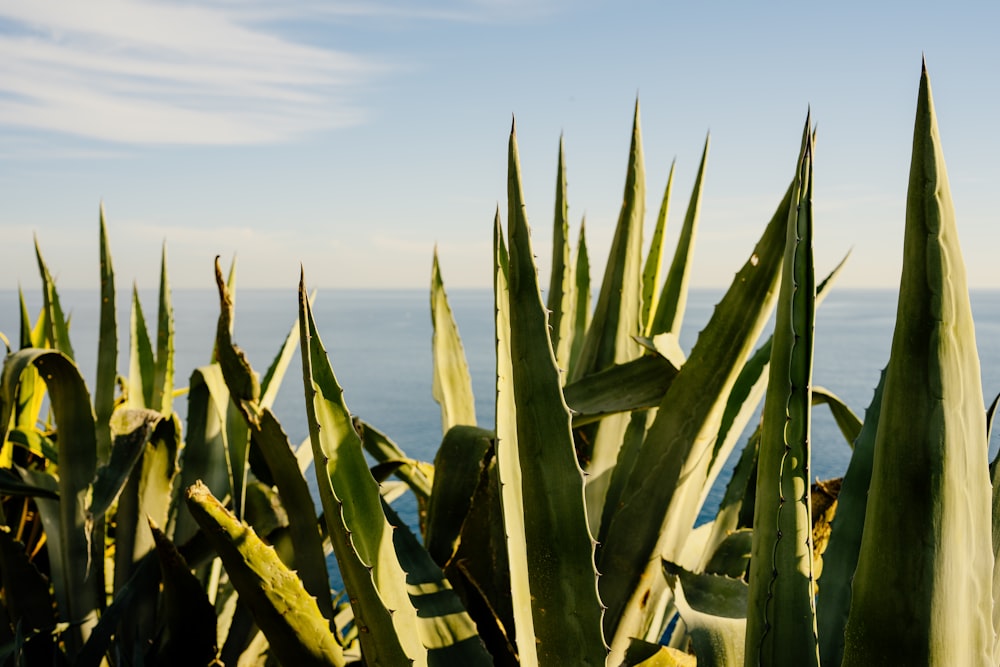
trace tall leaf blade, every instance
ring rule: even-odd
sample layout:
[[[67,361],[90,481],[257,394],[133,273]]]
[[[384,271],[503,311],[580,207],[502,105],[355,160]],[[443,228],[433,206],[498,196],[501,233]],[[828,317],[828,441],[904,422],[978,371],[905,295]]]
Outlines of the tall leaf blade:
[[[665,247],[664,238],[668,216],[676,164],[676,159],[671,165],[664,193],[651,240],[642,278],[643,284],[641,322],[644,335],[651,336],[652,315],[656,313],[661,291],[659,284]]]
[[[553,347],[559,367],[564,370],[568,370],[571,339],[570,328],[572,324],[571,307],[573,297],[572,268],[570,256],[568,209],[564,146],[564,139],[560,135],[552,243],[552,257],[549,287],[547,295],[547,306]]]
[[[405,577],[392,545],[392,530],[383,512],[378,486],[368,469],[361,443],[344,400],[343,393],[318,334],[306,293],[303,276],[299,292],[300,337],[307,413],[318,487],[331,540],[351,602],[366,663],[380,665],[427,664],[427,651],[419,642],[416,613],[407,595]]]
[[[496,452],[503,522],[507,540],[514,632],[519,664],[528,667],[536,667],[539,663],[536,646],[533,640],[535,633],[531,597],[519,447],[517,436],[517,410],[513,387],[513,360],[511,354],[511,332],[509,276],[510,270],[509,257],[501,226],[499,211],[497,210],[494,227],[494,283],[496,350]]]
[[[570,330],[570,340],[566,343],[569,349],[566,370],[566,378],[575,377],[575,370],[578,365],[583,346],[583,342],[591,321],[591,296],[589,254],[587,248],[585,231],[586,225],[582,219],[579,232],[576,255],[574,260],[572,273],[573,283],[573,297],[569,316],[571,321]]]
[[[676,249],[657,306],[650,329],[650,335],[669,332],[679,336],[686,307],[691,261],[700,214],[703,182],[711,137],[706,136],[703,153]]]
[[[96,418],[98,457],[99,463],[106,463],[110,457],[111,443],[110,420],[114,407],[117,372],[118,350],[118,335],[114,273],[106,227],[103,203],[100,208],[100,292],[101,300],[96,380],[94,394],[94,407]]]
[[[152,401],[150,406],[166,415],[172,413],[172,407],[174,364],[174,320],[171,293],[168,280],[166,246],[165,242],[162,250],[159,289],[157,339],[154,373]]]
[[[874,664],[993,665],[992,554],[986,432],[980,370],[966,276],[926,68],[922,70],[914,133],[897,321],[888,365],[864,529],[845,636],[844,665]]]
[[[815,619],[810,478],[811,387],[816,290],[813,265],[812,165],[811,120],[807,118],[788,220],[786,245],[777,309],[759,454],[747,615],[745,664],[803,667],[820,663]]]
[[[35,242],[36,257],[42,282],[43,307],[45,328],[46,347],[60,351],[70,359],[75,359],[69,336],[67,320],[63,312],[54,280],[42,256],[39,244],[36,237]]]
[[[575,379],[602,369],[614,363],[628,361],[639,355],[640,348],[632,338],[640,333],[639,318],[641,307],[642,228],[645,206],[645,178],[639,118],[639,105],[636,101],[631,142],[623,201],[592,323],[587,333]]]
[[[140,300],[137,286],[133,285],[130,322],[129,374],[127,380],[127,408],[152,408],[155,376],[155,358]]]
[[[447,433],[452,427],[460,424],[474,426],[476,422],[475,405],[471,377],[459,332],[444,288],[436,247],[433,258],[430,304],[433,329],[432,346],[434,366],[432,396],[440,404],[443,433]]]
[[[598,596],[593,556],[594,541],[589,531],[584,495],[584,478],[576,457],[569,411],[562,397],[560,372],[557,368],[549,337],[547,317],[539,289],[521,188],[516,135],[511,131],[508,169],[509,251],[510,356],[513,362],[508,382],[513,391],[525,534],[535,644],[540,664],[604,665],[607,653],[601,632],[602,605]]]

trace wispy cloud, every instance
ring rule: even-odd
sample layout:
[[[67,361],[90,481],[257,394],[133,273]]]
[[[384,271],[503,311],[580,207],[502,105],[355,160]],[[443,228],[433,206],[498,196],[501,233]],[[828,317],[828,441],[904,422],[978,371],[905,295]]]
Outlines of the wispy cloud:
[[[358,122],[362,114],[349,98],[351,87],[378,72],[377,65],[345,52],[294,42],[272,26],[253,22],[254,14],[230,3],[179,3],[117,0],[95,0],[84,4],[37,0],[0,5],[0,125],[61,132],[89,138],[125,143],[240,144],[284,141],[313,131]]]
[[[396,53],[379,63],[326,44],[306,43],[292,26],[366,21],[368,29],[385,20],[478,21],[525,21],[552,14],[566,0],[442,0],[416,5],[401,0],[329,2],[314,0],[288,0],[282,4],[257,0],[100,0],[79,3],[57,0],[0,1],[0,128],[58,132],[88,139],[129,144],[239,145],[284,142],[313,132],[364,122],[364,110],[357,96],[359,87],[388,70],[387,59],[400,60]],[[333,29],[322,39],[333,41]]]
[[[516,23],[549,17],[564,9],[579,5],[580,0],[575,3],[570,0],[439,0],[417,3],[407,0],[347,0],[335,2],[328,0],[290,0],[284,3],[274,3],[267,0],[250,0],[259,16],[288,15],[306,10],[317,15],[347,19],[404,19],[471,23],[494,22]],[[219,0],[240,5],[242,0]],[[250,10],[246,2],[242,2],[245,10]]]

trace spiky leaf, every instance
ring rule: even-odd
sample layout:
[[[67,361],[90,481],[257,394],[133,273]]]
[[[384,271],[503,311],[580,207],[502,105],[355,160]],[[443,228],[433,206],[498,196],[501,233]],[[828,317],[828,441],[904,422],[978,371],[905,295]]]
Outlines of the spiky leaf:
[[[986,432],[979,363],[966,277],[926,67],[922,72],[914,132],[897,321],[887,371],[864,528],[845,639],[844,665],[903,664],[940,665],[995,665],[992,621],[992,556]]]

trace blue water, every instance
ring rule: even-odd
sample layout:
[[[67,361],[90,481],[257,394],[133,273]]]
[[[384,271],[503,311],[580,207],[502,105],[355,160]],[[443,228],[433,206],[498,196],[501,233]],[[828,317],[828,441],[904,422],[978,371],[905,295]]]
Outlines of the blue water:
[[[331,290],[320,292],[313,308],[317,325],[352,412],[389,435],[412,457],[432,461],[441,437],[440,410],[431,397],[431,330],[428,294],[423,290]],[[881,370],[887,361],[895,318],[896,294],[891,290],[833,290],[817,313],[814,382],[836,393],[862,418]],[[258,372],[264,373],[297,318],[297,294],[291,290],[239,290],[236,295],[235,339]],[[472,375],[479,423],[490,428],[493,424],[494,378],[493,297],[489,290],[449,290],[449,297],[463,340]],[[209,290],[177,290],[173,296],[176,324],[176,387],[186,386],[191,371],[210,360],[218,311],[216,294]],[[1000,291],[974,291],[972,295],[986,402],[1000,392]],[[61,290],[63,308],[72,315],[71,335],[78,363],[90,385],[94,376],[98,303],[96,291]],[[822,479],[843,475],[851,452],[825,408],[816,409],[813,428],[813,475]],[[274,409],[294,444],[307,437],[299,360],[292,363]],[[714,290],[693,290],[680,342],[689,351],[722,292]],[[18,312],[16,291],[0,291],[0,331],[16,342]],[[155,323],[156,293],[141,294],[147,322]],[[128,295],[119,294],[119,327],[127,333]],[[710,497],[702,518],[714,513],[724,483],[722,479]],[[404,499],[400,513],[412,524],[415,517],[413,503]],[[34,317],[40,303],[39,294],[28,294],[29,309]],[[180,398],[174,406],[183,418],[187,402]],[[127,369],[123,332],[121,370]]]

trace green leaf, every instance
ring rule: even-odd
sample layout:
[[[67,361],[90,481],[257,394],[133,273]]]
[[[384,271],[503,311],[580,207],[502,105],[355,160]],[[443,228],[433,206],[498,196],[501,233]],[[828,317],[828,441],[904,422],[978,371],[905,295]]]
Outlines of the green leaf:
[[[59,493],[60,551],[50,551],[50,558],[62,561],[56,566],[62,571],[65,590],[57,593],[57,600],[65,605],[60,615],[73,623],[67,636],[67,648],[71,658],[77,653],[89,634],[104,603],[103,565],[103,538],[91,540],[87,523],[86,496],[96,472],[96,431],[89,393],[78,369],[70,358],[59,352],[29,348],[8,356],[4,364],[2,384],[3,409],[0,424],[8,424],[19,380],[25,369],[33,366],[46,384],[59,436]]]
[[[431,490],[434,477],[434,467],[427,463],[410,458],[399,446],[386,435],[374,427],[354,417],[354,426],[362,440],[365,451],[380,463],[399,463],[398,467],[392,471],[395,476],[406,483],[416,496],[419,503],[425,503],[432,495]],[[452,429],[479,431],[476,427],[457,426]]]
[[[509,254],[510,375],[499,379],[512,394],[516,417],[514,432],[498,430],[500,450],[509,445],[503,438],[515,438],[520,471],[523,520],[535,647],[540,665],[559,662],[577,665],[605,664],[606,650],[601,633],[602,606],[597,591],[593,554],[594,541],[589,531],[584,496],[584,478],[576,457],[569,412],[562,395],[560,372],[556,365],[549,336],[547,316],[538,285],[520,181],[516,135],[511,131],[508,166]],[[501,483],[518,483],[506,480],[501,467]],[[559,612],[572,608],[573,614]]]
[[[460,534],[472,503],[473,497],[479,485],[487,454],[492,448],[493,433],[476,427],[455,426],[446,434],[436,454],[434,466],[434,483],[428,502],[425,545],[428,552],[435,562],[443,566],[449,561],[458,546]]]
[[[36,344],[35,347],[48,347],[59,351],[72,361],[75,357],[70,340],[67,320],[63,313],[55,282],[43,259],[37,237],[35,243],[36,257],[42,282],[43,310],[44,333],[46,344]]]
[[[57,500],[60,481],[53,475],[45,471],[26,469],[16,465],[14,469],[30,484],[34,487],[45,489],[48,493],[36,496],[35,500],[46,536],[46,546],[50,555],[49,559],[48,576],[51,582],[53,595],[58,609],[63,611],[69,609],[69,588],[67,581],[70,575],[65,568],[61,555],[63,551],[63,536],[61,514],[62,504]]]
[[[446,434],[452,426],[462,424],[475,426],[476,422],[475,407],[471,378],[462,343],[452,311],[448,301],[440,271],[437,249],[435,248],[433,260],[430,303],[433,329],[432,346],[434,368],[432,394],[441,407],[442,431]]]
[[[148,406],[169,416],[172,412],[173,380],[174,368],[174,324],[172,304],[167,272],[166,243],[162,250],[158,308],[157,342],[153,381],[152,403]]]
[[[844,666],[873,664],[972,665],[995,664],[992,583],[993,567],[985,416],[979,362],[965,270],[926,68],[922,70],[918,99],[906,212],[903,265],[896,324],[887,372],[861,548],[853,581],[851,609],[845,632]]]
[[[117,383],[118,335],[115,280],[105,220],[103,203],[100,208],[100,317],[94,402],[96,421],[98,453],[98,462],[102,464],[109,460],[112,443],[110,421],[114,406]]]
[[[165,664],[182,665],[210,665],[218,655],[215,611],[199,581],[192,573],[186,561],[176,547],[150,518],[149,525],[154,539],[161,572],[164,624],[163,632],[158,641],[157,658]]]
[[[228,389],[229,397],[237,410],[226,410],[227,458],[230,475],[234,511],[237,516],[243,517],[243,507],[246,491],[251,430],[259,428],[260,410],[259,402],[261,391],[259,382],[242,350],[232,342],[233,320],[233,303],[221,271],[218,256],[215,262],[215,274],[220,303],[220,315],[217,323],[216,338],[216,351],[219,364]]]
[[[230,494],[231,485],[227,452],[226,415],[230,404],[228,391],[218,363],[196,369],[192,372],[189,382],[186,439],[182,454],[183,462],[178,489],[182,491],[201,479],[215,496],[224,497]],[[197,527],[184,502],[175,502],[173,506],[172,537],[179,544],[185,543],[196,531]]]
[[[851,603],[851,584],[857,564],[865,520],[866,506],[872,475],[875,442],[884,391],[885,373],[883,369],[860,432],[854,443],[852,455],[842,483],[827,549],[824,555],[824,564],[817,604],[817,618],[822,663],[840,665],[843,657],[844,631]]]
[[[254,428],[253,439],[264,455],[280,494],[282,504],[288,515],[290,537],[294,552],[293,564],[300,576],[307,591],[316,598],[321,612],[332,620],[333,607],[323,547],[315,506],[306,481],[299,468],[297,460],[286,435],[270,409],[264,408],[259,427]]]
[[[109,424],[114,439],[108,463],[98,467],[92,490],[88,514],[91,520],[101,520],[118,498],[135,465],[141,458],[146,447],[153,435],[154,430],[163,419],[163,414],[150,410],[125,408],[115,412]]]
[[[764,406],[758,466],[749,585],[749,605],[746,612],[746,665],[803,666],[820,664],[815,612],[810,482],[813,342],[816,293],[813,258],[812,162],[811,119],[807,116],[787,224],[787,236],[772,346],[767,395]]]
[[[242,598],[252,609],[257,623],[268,638],[273,654],[284,665],[324,665],[341,666],[345,664],[343,653],[314,599],[306,592],[297,576],[282,563],[272,547],[264,544],[250,528],[238,520],[219,503],[204,485],[195,484],[185,492],[189,508],[224,563],[226,571]]]
[[[0,571],[4,593],[4,605],[10,616],[10,623],[21,632],[36,635],[25,644],[23,654],[24,664],[56,663],[55,656],[58,652],[51,633],[56,623],[52,597],[49,591],[49,581],[28,558],[22,543],[15,540],[9,527],[0,525]]]
[[[862,422],[846,404],[835,394],[826,388],[818,386],[812,386],[812,405],[827,405],[837,425],[848,444],[852,447],[859,434],[862,427]]]
[[[549,287],[547,295],[547,304],[553,349],[556,355],[557,365],[565,371],[569,366],[572,341],[572,306],[574,294],[572,278],[573,274],[573,266],[570,262],[569,227],[564,144],[562,135],[560,135],[552,242],[552,258]]]
[[[695,574],[669,563],[663,562],[675,599],[675,603],[690,635],[699,667],[728,667],[744,663],[744,636],[747,624],[745,616],[748,597],[748,586],[743,580],[707,574]]]
[[[405,590],[405,577],[392,545],[392,531],[382,510],[378,486],[368,470],[360,438],[355,430],[340,386],[318,334],[306,294],[304,276],[300,282],[299,299],[300,335],[307,413],[318,487],[330,536],[360,632],[362,652],[368,664],[427,664],[426,649],[420,644],[416,631],[417,617]]]
[[[475,625],[440,568],[416,539],[410,530],[388,506],[384,506],[388,518],[393,528],[393,540],[401,565],[406,572],[406,583],[410,599],[417,611],[418,622],[417,629],[423,644],[428,650],[428,664],[433,667],[492,665],[493,661],[479,636]]]
[[[702,499],[699,506],[703,505],[711,489],[722,472],[739,438],[752,418],[757,414],[757,408],[767,386],[773,337],[773,333],[764,344],[759,347],[745,364],[730,394],[713,451],[711,467],[703,487]],[[816,288],[816,304],[817,308],[826,296],[846,263],[847,255],[838,264]],[[850,410],[843,406],[847,412],[839,414],[847,429]],[[813,387],[813,405],[817,405],[817,391],[824,391]]]
[[[640,356],[641,350],[634,337],[644,332],[640,322],[642,294],[642,238],[645,210],[645,179],[639,117],[638,99],[636,104],[623,200],[592,322],[584,341],[579,360],[571,380],[576,380],[617,363],[624,363]],[[629,420],[628,415],[615,415],[588,429],[581,448],[581,458],[587,473],[586,497],[591,531],[597,535],[606,494]]]
[[[262,455],[288,513],[290,539],[293,549],[293,564],[299,571],[306,590],[316,598],[322,613],[332,620],[333,608],[322,545],[314,503],[287,436],[269,408],[262,405],[260,385],[246,355],[232,342],[233,305],[229,290],[223,279],[217,257],[216,264],[216,279],[220,302],[220,313],[216,334],[216,354],[233,404],[239,411],[252,440]],[[234,488],[246,487],[245,466],[242,475],[234,484]],[[236,461],[238,456],[230,453],[230,461]],[[242,510],[243,502],[237,506]]]
[[[31,323],[31,319],[24,296],[23,289],[19,286],[18,290],[20,315],[19,322],[19,349],[31,347],[45,347],[42,341],[36,341],[33,334],[34,328]],[[39,320],[43,319],[40,316]]]
[[[58,500],[58,493],[47,488],[28,483],[22,480],[21,477],[10,468],[0,468],[0,494],[7,496],[23,496],[40,497]]]
[[[173,484],[178,468],[178,453],[181,444],[179,419],[173,414],[157,421],[143,451],[118,499],[116,519],[114,561],[115,565],[114,590],[119,591],[131,578],[142,559],[154,549],[155,545],[148,524],[149,518],[160,524],[166,523],[171,503]],[[135,646],[152,638],[156,630],[158,605],[157,597],[158,582],[152,571],[147,577],[136,581],[138,594],[127,610],[128,623],[123,623],[119,631],[119,641],[125,646]]]
[[[646,355],[628,362],[614,365],[602,371],[587,376],[566,386],[564,391],[565,399],[573,414],[573,426],[578,427],[612,414],[658,406],[678,371],[670,361],[659,355]]]
[[[709,136],[706,136],[702,157],[677,245],[651,324],[648,330],[651,337],[667,331],[679,336],[686,306],[691,261],[700,214],[703,183],[709,147]]]
[[[536,667],[539,663],[536,646],[533,640],[535,635],[530,586],[530,574],[525,531],[524,498],[517,431],[517,409],[512,381],[513,375],[509,279],[510,271],[509,256],[502,232],[500,217],[497,210],[494,228],[494,281],[496,349],[496,454],[498,478],[501,493],[502,519],[507,542],[514,638],[517,645],[518,664],[528,667]]]
[[[587,249],[585,233],[585,219],[580,225],[576,256],[572,271],[573,283],[573,296],[569,318],[571,322],[570,328],[569,357],[565,377],[570,378],[576,376],[576,369],[583,346],[583,342],[591,321],[591,294],[589,257]]]
[[[132,306],[130,321],[130,340],[129,371],[127,383],[127,398],[126,405],[130,408],[148,408],[153,409],[153,398],[155,375],[155,358],[139,297],[137,286],[133,285]]]
[[[632,136],[622,208],[620,212],[592,322],[583,345],[579,364],[573,379],[637,357],[640,350],[633,337],[640,334],[639,319],[641,307],[642,226],[645,209],[645,182],[639,118],[638,100],[635,106]]]
[[[755,248],[719,304],[663,399],[637,458],[631,482],[627,484],[620,508],[613,515],[598,553],[601,595],[608,609],[605,615],[605,632],[612,640],[612,662],[622,659],[630,637],[643,635],[655,604],[666,588],[657,559],[660,553],[673,558],[688,536],[701,503],[702,488],[729,394],[769,315],[783,254],[791,194],[790,187]]]
[[[754,500],[756,494],[757,468],[760,434],[759,425],[748,439],[734,468],[715,518],[711,535],[707,541],[703,562],[711,559],[719,546],[735,531],[741,528],[752,526]]]
[[[752,529],[742,528],[730,532],[715,548],[710,558],[705,565],[704,570],[705,574],[715,574],[733,578],[745,578],[752,551]]]
[[[642,279],[643,283],[641,322],[643,334],[649,337],[652,324],[652,316],[656,313],[661,291],[659,284],[665,250],[664,237],[668,216],[676,163],[675,159],[671,165],[665,189],[644,267]]]
[[[244,353],[232,340],[233,320],[233,302],[222,275],[218,257],[215,259],[215,276],[220,302],[220,314],[217,322],[216,337],[218,360],[228,387],[230,397],[250,421],[258,419],[260,411],[258,405],[261,393],[261,389],[258,379]]]
[[[632,639],[621,667],[697,667],[697,660],[695,656],[684,653],[677,649],[637,639]]]

